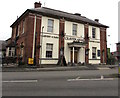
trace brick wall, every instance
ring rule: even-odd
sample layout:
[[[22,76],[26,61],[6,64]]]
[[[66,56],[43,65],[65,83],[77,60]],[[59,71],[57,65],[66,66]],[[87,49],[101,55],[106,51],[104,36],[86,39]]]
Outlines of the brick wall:
[[[100,28],[100,44],[101,58],[101,63],[107,63],[107,47],[106,34],[106,28]]]
[[[40,50],[39,46],[40,44],[40,40],[41,28],[41,16],[37,16],[36,25],[37,38],[36,39],[36,63],[39,64],[39,60]]]
[[[26,48],[26,57],[27,59],[32,57],[33,44],[33,40],[34,28],[34,20],[35,16],[33,15],[29,15],[27,21],[27,25],[28,23],[27,28],[27,34],[26,45],[27,43]],[[36,19],[36,35],[37,33],[36,40],[36,44],[35,53],[36,59],[36,63],[39,64],[39,57],[40,53],[38,52],[40,52],[40,48],[37,47],[40,45],[40,40],[41,26],[41,16],[37,16]]]
[[[89,31],[88,26],[89,28],[88,24],[85,24],[84,27],[84,31],[85,39],[87,46],[86,44],[85,50],[86,50],[89,49],[89,39],[88,34]],[[85,61],[88,65],[89,61],[88,59],[89,59],[89,52],[88,54],[88,55],[85,55]],[[90,51],[88,50],[88,52]]]
[[[64,37],[60,37],[64,35],[64,27],[65,27],[65,21],[63,19],[60,19],[60,21],[59,21],[59,56],[60,56],[60,50],[62,46],[64,48]],[[63,54],[64,54],[64,51],[63,51]],[[64,49],[63,49],[64,50]]]
[[[11,35],[12,41],[15,41],[16,36],[17,36],[18,31],[17,27],[18,29],[18,24],[20,27],[19,32],[19,36],[17,41],[16,44],[17,42],[16,51],[16,55],[19,56],[20,54],[20,47],[21,43],[24,43],[24,52],[22,61],[26,63],[27,65],[28,61],[28,58],[32,58],[33,42],[34,26],[34,21],[35,15],[33,14],[28,14],[22,18],[20,22],[19,20],[19,23],[18,23],[13,27],[12,28],[12,37]],[[36,46],[35,50],[36,49],[35,52],[36,50],[35,54],[36,58],[36,63],[39,64],[39,57],[40,53],[38,52],[40,52],[40,48],[37,48],[40,44],[40,40],[41,26],[41,16],[37,16],[36,21],[36,35],[37,33],[36,40]],[[23,19],[24,21],[24,34],[23,31]]]

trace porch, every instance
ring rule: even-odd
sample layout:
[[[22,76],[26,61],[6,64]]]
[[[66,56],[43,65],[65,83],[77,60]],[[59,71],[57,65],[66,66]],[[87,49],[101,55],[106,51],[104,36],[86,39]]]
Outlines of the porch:
[[[81,63],[85,63],[85,49],[86,43],[84,42],[78,42],[74,41],[70,43],[68,43],[68,47],[70,48],[70,63],[75,64]]]

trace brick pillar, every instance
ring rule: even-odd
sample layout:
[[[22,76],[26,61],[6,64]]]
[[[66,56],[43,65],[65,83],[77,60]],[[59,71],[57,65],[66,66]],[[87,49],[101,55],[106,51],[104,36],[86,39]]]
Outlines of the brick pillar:
[[[85,53],[85,61],[88,65],[89,61],[89,49],[88,51],[89,48],[89,39],[88,35],[90,34],[88,34],[89,30],[88,32],[89,28],[88,24],[85,24],[84,27],[84,33],[86,45],[85,50],[86,50]],[[88,52],[88,54],[86,54],[86,52],[87,50]]]
[[[60,50],[63,46],[63,55],[64,53],[64,37],[65,33],[64,35],[64,29],[65,21],[62,19],[60,19],[59,22],[59,58],[60,56]]]
[[[25,48],[26,52],[26,62],[28,62],[28,58],[31,58],[32,56],[33,43],[34,29],[34,22],[35,18],[34,20],[35,16],[34,14],[29,14],[29,15],[26,19],[27,26],[26,24],[27,28],[26,26],[26,37],[27,35],[26,40],[26,50]],[[40,43],[40,39],[41,27],[41,16],[37,15],[36,18],[36,35],[37,33],[36,38],[36,46],[35,50],[36,52],[35,51],[36,59],[36,64],[39,64],[39,58],[40,52],[39,54],[40,50],[40,46],[39,48]]]
[[[34,16],[30,15],[28,15],[28,17],[26,19],[26,33],[25,31],[26,35],[25,41],[26,39],[25,48],[25,57],[26,61],[25,59],[26,63],[28,63],[28,58],[32,58],[32,54],[33,40],[34,26]]]
[[[106,28],[100,28],[100,44],[101,58],[101,63],[107,63],[107,46],[106,33]]]
[[[39,60],[40,50],[40,46],[39,48],[40,44],[40,40],[41,28],[41,19],[42,17],[41,16],[37,16],[36,25],[36,31],[37,35],[36,40],[36,62],[37,66],[39,64]]]

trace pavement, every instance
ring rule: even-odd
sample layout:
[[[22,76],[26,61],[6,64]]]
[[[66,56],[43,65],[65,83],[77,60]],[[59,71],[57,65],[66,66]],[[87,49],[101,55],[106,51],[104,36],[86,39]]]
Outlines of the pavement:
[[[2,72],[23,72],[38,71],[66,71],[81,70],[96,70],[107,69],[118,68],[118,65],[91,65],[77,66],[79,65],[73,66],[60,66],[48,67],[44,67],[42,68],[33,66],[25,67],[19,67],[16,65],[12,64],[10,65],[6,66],[8,65],[2,67]]]

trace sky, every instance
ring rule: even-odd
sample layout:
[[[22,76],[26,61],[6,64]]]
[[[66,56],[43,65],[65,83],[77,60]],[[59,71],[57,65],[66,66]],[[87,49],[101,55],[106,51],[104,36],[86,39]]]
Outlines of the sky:
[[[12,29],[10,26],[17,18],[17,16],[20,17],[20,15],[28,9],[34,8],[34,2],[41,2],[43,7],[47,7],[50,8],[67,12],[72,13],[79,13],[83,16],[85,16],[90,19],[94,20],[95,19],[99,19],[99,22],[105,25],[109,26],[109,28],[107,30],[107,47],[111,49],[111,51],[116,51],[116,44],[118,41],[118,4],[119,0],[37,0],[39,1],[35,0],[1,0],[0,3],[0,36],[0,40],[5,40],[11,37]]]

